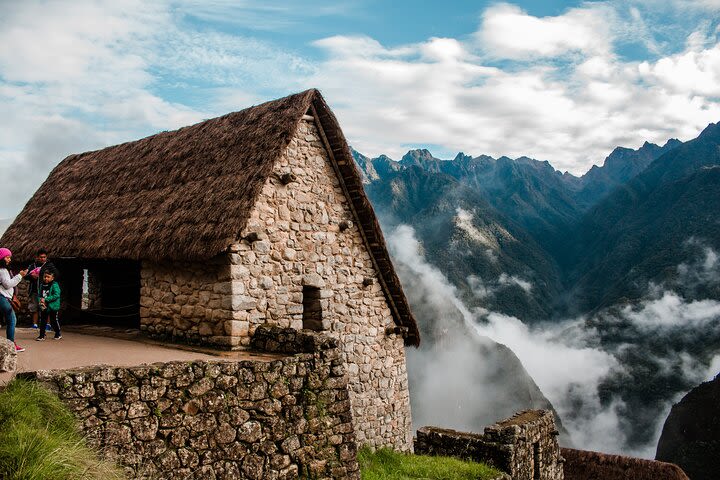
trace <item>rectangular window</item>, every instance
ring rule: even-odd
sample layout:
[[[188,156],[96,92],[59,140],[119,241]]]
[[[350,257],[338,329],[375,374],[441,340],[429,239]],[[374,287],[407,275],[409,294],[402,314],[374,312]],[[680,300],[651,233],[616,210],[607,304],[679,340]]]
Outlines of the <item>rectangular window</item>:
[[[303,286],[303,328],[318,331],[323,331],[322,313],[322,309],[320,297],[320,288],[309,286]]]
[[[533,480],[540,479],[540,460],[539,443],[537,442],[533,444]]]

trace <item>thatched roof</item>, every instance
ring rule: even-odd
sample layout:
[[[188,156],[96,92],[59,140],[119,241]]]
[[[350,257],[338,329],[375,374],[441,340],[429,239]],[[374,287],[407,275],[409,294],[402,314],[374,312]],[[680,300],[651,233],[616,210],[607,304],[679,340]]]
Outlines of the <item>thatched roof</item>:
[[[564,448],[560,452],[565,459],[564,468],[564,476],[565,480],[688,480],[687,475],[676,465],[669,463],[595,452]]]
[[[392,264],[376,217],[363,189],[360,175],[353,161],[348,144],[334,115],[318,91],[313,89],[187,127],[96,151],[69,156],[57,166],[0,239],[0,245],[11,248],[17,258],[31,258],[39,245],[50,250],[52,256],[116,259],[178,260],[211,258],[223,252],[238,239],[266,180],[294,135],[303,115],[310,109],[319,121],[330,155],[377,268],[397,324],[409,328],[406,343],[419,344],[419,332]]]

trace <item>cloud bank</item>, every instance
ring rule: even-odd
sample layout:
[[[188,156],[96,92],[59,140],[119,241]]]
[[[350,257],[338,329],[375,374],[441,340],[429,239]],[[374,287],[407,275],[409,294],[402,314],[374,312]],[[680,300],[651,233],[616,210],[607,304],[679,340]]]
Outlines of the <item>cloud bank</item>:
[[[720,373],[720,302],[713,300],[688,301],[668,287],[650,286],[646,299],[634,305],[607,309],[592,316],[529,326],[514,317],[482,309],[471,309],[460,300],[456,289],[439,269],[428,262],[411,226],[401,225],[389,231],[388,244],[401,279],[420,323],[426,349],[407,352],[415,426],[428,424],[477,430],[505,416],[509,405],[517,407],[517,397],[528,390],[507,374],[508,359],[490,346],[487,339],[509,347],[558,412],[574,446],[584,449],[653,458],[662,426],[671,406],[692,387]],[[703,253],[683,264],[709,266],[717,273],[716,252],[702,241],[693,239],[690,243],[695,244]],[[486,285],[477,280],[469,282],[481,298],[490,294]],[[475,331],[479,336],[468,335],[462,325]],[[469,407],[465,397],[469,395],[473,399]]]
[[[429,38],[425,42],[389,48],[368,37],[338,36],[315,42],[328,55],[313,80],[327,92],[356,148],[372,156],[382,153],[397,157],[407,145],[441,145],[451,153],[458,151],[479,155],[519,157],[523,155],[551,161],[556,168],[580,174],[601,161],[617,145],[636,147],[647,141],[663,144],[668,138],[692,139],[706,124],[720,120],[720,106],[717,93],[720,86],[720,48],[716,23],[698,20],[693,30],[686,33],[682,50],[669,49],[656,24],[651,24],[652,12],[644,2],[589,2],[555,17],[534,17],[513,4],[498,3],[485,10],[471,38]],[[649,60],[635,60],[621,54],[622,50],[644,50]]]

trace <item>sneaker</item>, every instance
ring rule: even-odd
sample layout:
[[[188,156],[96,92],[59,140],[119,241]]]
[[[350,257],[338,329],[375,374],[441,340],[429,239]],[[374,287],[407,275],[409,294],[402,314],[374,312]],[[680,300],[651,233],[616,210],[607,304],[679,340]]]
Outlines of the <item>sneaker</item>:
[[[58,340],[62,339],[62,335],[57,335],[52,339],[57,340]]]
[[[38,337],[37,336],[36,341],[44,341],[45,339],[45,337]]]
[[[26,351],[24,350],[26,349],[18,345],[15,345],[16,351],[18,353]]]
[[[33,323],[32,326],[33,329],[37,329],[39,328],[38,325],[39,324]]]

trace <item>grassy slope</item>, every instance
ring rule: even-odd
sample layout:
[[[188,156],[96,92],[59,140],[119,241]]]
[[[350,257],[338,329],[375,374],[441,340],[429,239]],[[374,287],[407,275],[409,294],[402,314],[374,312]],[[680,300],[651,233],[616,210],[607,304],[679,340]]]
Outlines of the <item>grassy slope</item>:
[[[365,447],[359,453],[359,459],[362,480],[401,480],[410,479],[485,480],[494,479],[499,476],[500,472],[483,464],[458,460],[453,458],[401,454],[388,449],[382,449],[372,452]]]
[[[87,447],[76,427],[76,420],[55,395],[33,382],[13,380],[0,395],[0,478],[8,480],[36,480],[99,479],[108,480],[124,478],[118,468],[109,462],[100,461],[94,451]]]

